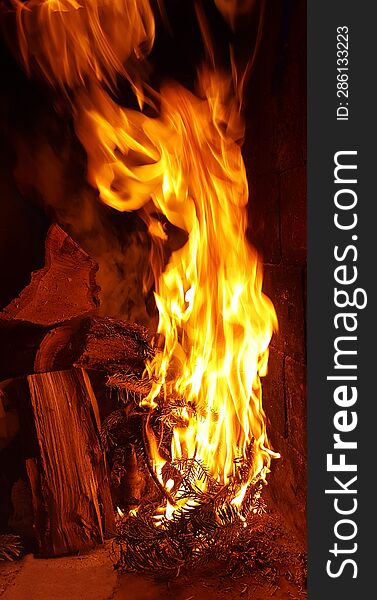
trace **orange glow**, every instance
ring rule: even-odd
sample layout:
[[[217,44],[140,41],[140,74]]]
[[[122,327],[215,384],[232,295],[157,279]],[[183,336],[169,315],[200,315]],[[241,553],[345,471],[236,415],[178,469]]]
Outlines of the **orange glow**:
[[[219,10],[222,14],[225,19],[233,26],[234,26],[237,17],[241,17],[251,12],[255,8],[257,4],[257,0],[213,0]]]
[[[155,382],[146,403],[153,407],[157,395],[163,390],[166,394],[183,396],[192,410],[183,408],[181,416],[185,426],[174,429],[172,448],[172,460],[194,457],[208,467],[215,478],[222,484],[230,483],[236,475],[235,463],[253,451],[253,467],[237,492],[234,502],[245,494],[247,483],[258,478],[264,479],[269,468],[272,453],[267,440],[261,397],[260,375],[266,374],[269,342],[276,322],[273,306],[262,292],[262,271],[258,256],[247,244],[245,237],[248,190],[244,166],[238,141],[242,135],[242,128],[230,81],[211,71],[203,70],[199,75],[199,98],[176,86],[170,86],[162,91],[162,121],[170,132],[160,150],[161,160],[164,164],[162,182],[152,193],[153,201],[172,223],[186,230],[189,235],[185,246],[173,254],[165,271],[157,282],[155,295],[160,317],[158,331],[165,340],[164,348],[147,367],[149,375]],[[155,143],[160,143],[161,137],[157,132]]]
[[[154,40],[154,17],[148,0],[28,0],[24,3],[20,0],[12,0],[16,8],[19,45],[22,58],[29,71],[37,66],[45,78],[51,83],[73,87],[86,84],[88,77],[111,84],[115,83],[117,73],[130,78],[131,68],[126,69],[123,64],[132,56],[139,59],[150,51]]]
[[[277,324],[274,308],[262,291],[262,267],[259,257],[246,241],[248,186],[239,142],[242,138],[243,129],[231,80],[207,68],[199,73],[198,94],[194,95],[177,84],[170,84],[161,89],[161,114],[159,118],[149,118],[138,112],[119,107],[99,88],[82,103],[77,123],[78,134],[88,153],[89,180],[99,189],[103,201],[120,210],[133,210],[142,206],[151,199],[156,207],[172,223],[189,233],[187,243],[172,254],[169,264],[156,282],[155,297],[160,316],[158,330],[164,340],[164,347],[147,366],[148,377],[154,382],[149,396],[142,403],[155,409],[161,395],[183,397],[192,409],[183,408],[180,417],[184,426],[174,429],[171,452],[173,460],[194,457],[205,464],[221,484],[231,483],[236,475],[236,463],[253,453],[253,466],[245,481],[241,482],[234,501],[240,504],[250,481],[265,477],[273,454],[268,443],[262,406],[260,376],[266,375],[269,341]],[[161,461],[149,430],[149,436],[161,480]]]
[[[240,113],[240,89],[234,79],[215,69],[213,60],[199,71],[195,94],[175,83],[166,84],[156,96],[160,113],[152,119],[141,112],[119,106],[101,86],[101,82],[122,72],[124,60],[144,44],[149,48],[153,41],[153,17],[147,0],[86,0],[81,7],[72,0],[29,0],[30,14],[19,8],[20,37],[24,60],[31,54],[33,36],[29,39],[28,28],[35,13],[41,53],[36,58],[46,78],[60,84],[81,85],[73,100],[76,132],[87,153],[89,182],[98,190],[102,201],[120,211],[139,210],[151,202],[169,222],[187,232],[187,242],[172,254],[163,273],[159,261],[152,265],[155,271],[155,298],[159,314],[158,330],[164,346],[147,365],[145,375],[152,383],[151,390],[141,403],[152,411],[166,398],[185,398],[179,416],[180,426],[174,428],[171,447],[172,461],[191,457],[201,462],[221,485],[230,484],[232,505],[240,508],[250,483],[265,479],[274,453],[267,438],[260,379],[267,371],[269,343],[277,322],[273,304],[262,292],[262,263],[256,252],[246,241],[248,187],[241,149],[243,123]],[[164,517],[169,518],[184,501],[171,480],[163,482],[163,468],[166,461],[160,454],[153,430],[147,421],[146,435],[156,475],[175,504],[168,500]],[[167,238],[160,223],[148,221],[150,234],[162,244]],[[236,4],[241,9],[246,3],[222,2],[217,4],[224,9]],[[197,485],[204,490],[207,483],[198,480]],[[209,36],[206,53],[211,57]],[[64,52],[58,50],[62,38]],[[42,15],[46,29],[41,28]]]

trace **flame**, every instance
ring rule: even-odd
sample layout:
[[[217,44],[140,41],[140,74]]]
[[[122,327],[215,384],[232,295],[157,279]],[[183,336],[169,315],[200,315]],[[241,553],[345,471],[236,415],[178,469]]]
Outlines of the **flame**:
[[[20,0],[12,0],[16,10],[19,45],[22,59],[29,72],[36,66],[50,83],[74,87],[85,84],[88,77],[114,85],[117,73],[129,78],[130,72],[124,67],[124,63],[132,54],[137,60],[149,53],[154,41],[154,19],[149,0],[28,0],[24,3]]]
[[[257,0],[213,0],[218,9],[221,13],[226,21],[227,21],[234,27],[237,18],[248,14],[255,8],[257,4]]]
[[[270,464],[271,451],[267,440],[261,396],[260,376],[266,373],[269,343],[276,321],[273,305],[262,293],[262,270],[257,254],[247,244],[245,237],[248,190],[245,170],[238,141],[243,133],[236,104],[232,104],[231,85],[217,73],[204,70],[199,74],[200,97],[196,97],[174,85],[163,91],[162,118],[171,132],[169,146],[160,147],[164,170],[161,186],[152,193],[153,201],[169,220],[187,231],[188,240],[185,246],[173,254],[165,271],[157,282],[155,297],[160,316],[158,331],[165,338],[164,348],[147,367],[149,376],[155,382],[147,401],[152,405],[163,387],[166,393],[184,397],[193,410],[182,415],[186,422],[184,427],[175,428],[171,450],[173,460],[194,457],[204,463],[220,483],[227,484],[235,477],[235,462],[253,450],[253,468],[249,475],[249,481],[259,476],[264,478]]]
[[[191,409],[183,409],[181,415],[184,426],[174,428],[171,452],[173,460],[194,457],[204,463],[220,483],[229,484],[235,476],[236,462],[253,453],[253,466],[247,481],[266,477],[273,454],[267,439],[262,401],[260,377],[266,374],[269,342],[277,322],[273,305],[262,292],[262,265],[256,252],[246,242],[248,188],[240,143],[244,129],[230,78],[204,67],[198,75],[198,91],[196,96],[174,82],[165,86],[160,94],[160,116],[155,118],[118,106],[99,88],[83,100],[77,123],[77,132],[88,153],[88,172],[91,183],[97,187],[103,201],[119,210],[133,210],[142,206],[151,199],[156,207],[169,221],[187,232],[188,242],[173,254],[165,270],[156,282],[155,298],[159,313],[158,333],[164,338],[164,347],[147,366],[148,377],[153,381],[152,390],[143,403],[153,409],[160,394],[183,397]],[[161,477],[162,462],[149,430],[152,451]],[[241,504],[248,484],[243,483],[233,503]]]
[[[35,58],[46,78],[60,85],[79,86],[73,101],[76,132],[88,155],[88,181],[97,189],[103,202],[120,211],[138,210],[150,203],[171,223],[187,233],[187,242],[173,253],[164,271],[152,252],[151,258],[155,273],[155,299],[159,314],[158,332],[163,340],[163,347],[146,366],[146,375],[152,383],[151,390],[141,403],[153,411],[162,397],[185,398],[180,412],[180,426],[174,428],[171,447],[171,460],[193,458],[203,463],[220,484],[232,486],[232,504],[240,508],[250,483],[265,479],[274,453],[267,438],[260,379],[267,371],[269,343],[277,322],[273,304],[262,292],[262,263],[256,252],[246,241],[248,186],[241,148],[244,129],[240,109],[240,91],[234,73],[227,75],[216,69],[210,48],[210,38],[205,32],[208,63],[199,70],[195,94],[175,83],[166,84],[153,97],[159,113],[154,117],[118,105],[100,84],[125,72],[124,62],[133,53],[137,55],[143,45],[149,50],[154,36],[153,16],[148,0],[86,0],[80,5],[72,0],[30,0],[21,7],[17,0],[20,44],[24,60],[28,64],[35,42],[39,50]],[[168,494],[165,517],[169,519],[183,500],[179,490],[174,492],[174,481],[163,482],[163,469],[166,459],[161,456],[152,428],[147,420],[146,434],[156,475]],[[217,1],[218,6],[230,18],[228,9],[242,11],[250,2]],[[161,244],[167,239],[161,225],[148,219],[150,235]],[[239,476],[239,464],[248,464],[247,473]],[[208,31],[201,15],[201,30]],[[198,480],[197,485],[204,489],[206,483]]]

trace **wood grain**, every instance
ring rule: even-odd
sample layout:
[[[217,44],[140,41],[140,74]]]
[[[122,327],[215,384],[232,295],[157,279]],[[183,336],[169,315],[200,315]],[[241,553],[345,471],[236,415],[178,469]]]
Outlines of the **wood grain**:
[[[88,377],[80,370],[73,370],[30,375],[27,379],[29,387],[40,454],[37,460],[28,461],[27,468],[32,490],[37,537],[41,556],[59,556],[89,549],[103,542],[106,536],[112,533],[113,525],[113,510],[105,461],[100,442],[98,408]]]

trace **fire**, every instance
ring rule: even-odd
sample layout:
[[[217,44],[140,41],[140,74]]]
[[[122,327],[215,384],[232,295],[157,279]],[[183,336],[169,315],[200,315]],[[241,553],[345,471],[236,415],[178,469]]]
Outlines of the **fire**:
[[[256,0],[213,0],[219,10],[222,14],[225,19],[234,27],[236,19],[249,13],[255,8],[256,4]]]
[[[137,60],[150,51],[154,40],[154,20],[149,0],[28,0],[24,2],[20,0],[12,0],[16,10],[19,43],[22,59],[30,73],[35,66],[50,83],[73,88],[87,83],[88,78],[114,85],[117,73],[131,80],[132,67],[125,68],[124,63],[133,55]]]
[[[258,256],[247,244],[245,237],[248,192],[246,176],[239,143],[242,128],[236,102],[232,103],[231,83],[216,73],[204,69],[199,75],[199,98],[173,85],[162,91],[162,120],[170,132],[170,144],[160,147],[164,168],[161,184],[152,194],[153,201],[169,220],[187,231],[188,240],[185,246],[173,254],[167,267],[157,282],[155,295],[160,317],[158,331],[165,340],[164,348],[147,367],[149,376],[155,383],[146,402],[152,407],[162,388],[167,395],[175,394],[184,398],[192,409],[184,409],[182,415],[185,425],[173,431],[172,460],[194,457],[205,465],[220,483],[227,484],[235,477],[236,462],[253,452],[253,467],[248,479],[264,478],[270,464],[271,453],[266,434],[261,395],[260,376],[266,373],[269,341],[277,321],[272,304],[262,293],[262,271]],[[244,484],[239,491],[240,500],[245,491]]]
[[[154,28],[152,11],[147,0],[86,0],[79,5],[73,0],[29,0],[18,12],[21,51],[27,63],[35,42],[30,28],[37,23],[38,52],[35,58],[45,76],[59,85],[80,86],[73,100],[76,131],[88,155],[88,180],[97,189],[103,202],[121,211],[141,210],[151,203],[168,221],[186,232],[188,241],[173,253],[165,269],[161,273],[161,263],[151,255],[155,276],[155,298],[159,314],[158,330],[164,346],[146,366],[145,377],[152,382],[150,392],[141,403],[151,411],[165,398],[183,398],[180,414],[180,425],[173,429],[170,460],[194,459],[203,464],[221,485],[229,485],[232,492],[231,504],[240,507],[251,482],[265,479],[274,453],[267,438],[260,379],[267,371],[269,343],[277,322],[273,304],[262,292],[262,260],[246,240],[248,186],[241,148],[243,125],[240,109],[240,94],[233,77],[205,64],[199,71],[195,94],[175,83],[169,83],[153,94],[158,113],[153,117],[117,105],[100,83],[115,80],[115,73],[125,74],[124,63],[132,53],[139,56],[142,46],[146,53],[153,43]],[[173,501],[168,501],[164,517],[169,518],[182,502],[182,493],[171,479],[164,483],[163,470],[166,459],[162,457],[152,429],[148,423],[146,432],[156,475]],[[152,236],[161,244],[167,239],[162,227],[145,216]],[[197,484],[204,492],[206,483],[198,480]],[[228,10],[232,3],[218,2]],[[126,76],[132,80],[132,68]]]

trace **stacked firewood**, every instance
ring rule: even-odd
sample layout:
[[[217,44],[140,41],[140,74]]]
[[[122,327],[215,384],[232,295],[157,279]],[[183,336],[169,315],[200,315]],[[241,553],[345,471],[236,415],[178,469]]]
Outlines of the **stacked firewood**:
[[[240,510],[232,506],[233,486],[243,482],[243,472],[249,473],[253,455],[238,463],[235,481],[225,485],[219,484],[200,461],[190,458],[172,461],[170,451],[173,429],[182,424],[181,415],[187,404],[183,397],[158,395],[156,408],[152,412],[142,403],[152,384],[145,375],[145,362],[153,356],[146,329],[136,324],[99,316],[99,290],[95,278],[97,265],[61,228],[54,224],[47,234],[45,267],[32,275],[30,284],[0,314],[0,519],[0,533],[17,534],[33,543],[38,555],[48,557],[81,552],[102,543],[108,537],[113,537],[114,561],[119,570],[167,573],[179,570],[185,564],[188,568],[233,555],[247,525],[251,537],[258,528],[264,505],[259,481],[250,485]],[[151,449],[151,439],[158,443],[159,453],[166,461],[159,478],[156,474]],[[18,550],[13,538],[4,539],[6,556]],[[168,519],[161,514],[161,507],[168,505],[176,507],[172,518]],[[173,495],[179,491],[187,501],[178,507]],[[207,482],[203,492],[197,484],[198,480]],[[161,516],[160,527],[155,516]]]
[[[30,284],[0,314],[0,478],[3,483],[0,500],[3,515],[7,515],[7,522],[0,525],[5,531],[17,511],[16,491],[21,483],[32,507],[32,531],[28,532],[35,542],[40,556],[55,556],[82,551],[100,543],[114,532],[114,511],[107,464],[100,433],[102,416],[97,394],[93,390],[93,381],[99,374],[104,378],[122,372],[142,373],[146,360],[152,353],[145,328],[119,320],[98,316],[99,300],[96,278],[97,265],[58,225],[52,225],[47,235],[45,267],[32,274]]]

